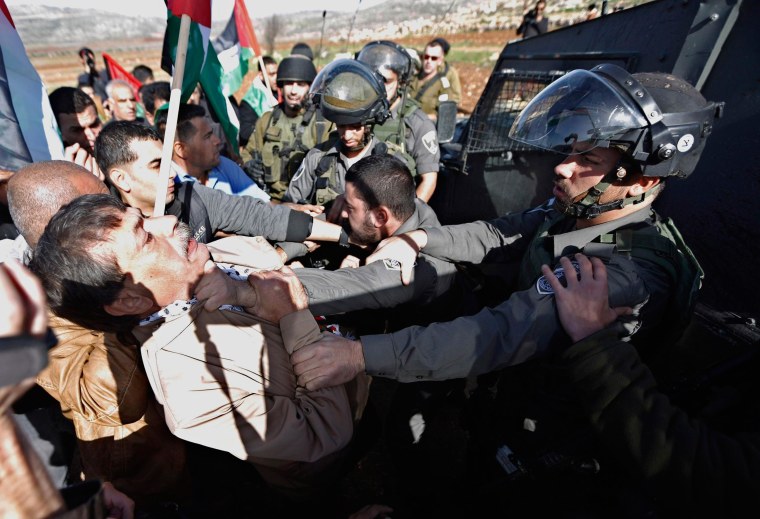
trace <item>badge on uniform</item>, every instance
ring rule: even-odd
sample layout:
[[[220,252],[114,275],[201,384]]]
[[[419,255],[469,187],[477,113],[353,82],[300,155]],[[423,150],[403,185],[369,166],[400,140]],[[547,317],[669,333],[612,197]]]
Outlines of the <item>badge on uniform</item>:
[[[425,147],[431,154],[435,154],[438,150],[437,135],[435,130],[431,130],[423,136],[421,140]]]
[[[551,285],[545,276],[541,276],[536,283],[536,289],[538,293],[543,295],[554,294],[554,291]],[[566,286],[564,267],[557,267],[553,272],[563,286]],[[575,261],[571,261],[577,275],[580,273],[580,265]]]
[[[303,173],[305,169],[305,161],[301,163],[301,164],[291,180],[291,182],[298,180]]]
[[[397,271],[401,271],[402,270],[400,261],[393,259],[383,259],[383,262],[387,270]]]

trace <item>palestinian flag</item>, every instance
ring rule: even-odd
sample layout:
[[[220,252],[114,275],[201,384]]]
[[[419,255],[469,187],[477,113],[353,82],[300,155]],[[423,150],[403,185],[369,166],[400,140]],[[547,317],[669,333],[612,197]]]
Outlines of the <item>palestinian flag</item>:
[[[249,60],[254,57],[260,56],[261,52],[249,14],[243,0],[235,0],[231,17],[223,32],[213,43],[224,71],[223,82],[223,91],[226,96],[235,94],[240,88],[249,69]]]
[[[234,108],[222,91],[221,82],[224,73],[210,39],[211,15],[211,0],[167,0],[168,13],[167,26],[165,34],[162,61],[162,68],[171,74],[176,57],[181,19],[182,14],[187,14],[192,20],[188,42],[187,57],[184,71],[181,101],[186,103],[199,81],[203,89],[210,108],[221,125],[231,146],[237,152],[239,123]]]
[[[37,72],[29,60],[4,0],[0,0],[0,136],[0,170],[15,171],[27,164],[38,161],[57,159],[63,159],[63,146],[55,119],[50,106],[46,90]]]
[[[137,78],[125,69],[111,56],[104,52],[102,54],[109,80],[117,79],[126,81],[133,89],[135,95],[137,97],[138,91],[142,84]]]

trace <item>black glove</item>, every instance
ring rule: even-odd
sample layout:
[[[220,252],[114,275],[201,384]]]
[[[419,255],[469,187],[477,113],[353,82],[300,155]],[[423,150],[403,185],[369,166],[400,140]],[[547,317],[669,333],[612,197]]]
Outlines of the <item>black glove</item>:
[[[265,171],[264,166],[260,154],[254,153],[252,159],[243,165],[243,169],[248,176],[261,188],[266,191],[267,190],[265,182],[264,183]]]

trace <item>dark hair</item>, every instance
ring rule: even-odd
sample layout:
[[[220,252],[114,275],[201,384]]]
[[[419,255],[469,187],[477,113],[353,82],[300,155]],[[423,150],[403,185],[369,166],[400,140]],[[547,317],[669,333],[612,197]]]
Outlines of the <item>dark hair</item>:
[[[95,104],[91,97],[81,90],[73,87],[60,87],[49,95],[49,99],[53,113],[57,117],[61,114],[77,114],[82,113],[90,106],[95,107]]]
[[[153,78],[153,72],[151,68],[145,65],[139,64],[134,67],[132,71],[132,75],[142,83],[146,81],[145,80]]]
[[[442,48],[444,55],[447,55],[450,49],[450,45],[443,37],[438,37],[428,42],[426,46],[438,46]]]
[[[157,99],[169,100],[171,91],[170,83],[166,81],[158,81],[141,86],[139,92],[142,98],[144,108],[151,114],[155,114],[156,109],[159,108],[156,104]]]
[[[262,63],[263,63],[265,67],[272,64],[277,64],[276,60],[270,56],[267,55],[262,57],[261,61],[259,62],[258,69],[260,71],[262,71]]]
[[[104,241],[112,231],[120,226],[126,207],[120,200],[110,195],[98,194],[79,197],[64,207],[51,219],[39,241],[29,267],[41,279],[51,310],[58,315],[89,329],[118,332],[130,329],[140,321],[138,316],[114,316],[106,312],[104,306],[114,302],[123,288],[126,277],[120,270],[115,256],[101,253],[92,254],[94,246]]]
[[[153,128],[131,121],[111,121],[103,127],[95,142],[96,158],[98,166],[105,177],[108,184],[110,185],[109,171],[113,168],[134,162],[138,158],[132,149],[131,143],[136,140],[150,140],[161,141],[160,137]]]
[[[185,104],[180,104],[178,113],[178,117],[176,129],[176,140],[183,142],[187,142],[193,137],[197,130],[191,122],[194,118],[206,116],[206,111],[201,105]]]
[[[85,47],[83,47],[79,49],[78,54],[79,57],[83,57],[83,56],[85,53],[94,56],[94,52],[89,48]]]
[[[387,207],[395,218],[403,222],[413,214],[415,209],[415,183],[409,170],[403,162],[391,155],[385,154],[377,154],[363,158],[350,167],[345,176],[345,183],[351,182],[370,210],[382,205]]]

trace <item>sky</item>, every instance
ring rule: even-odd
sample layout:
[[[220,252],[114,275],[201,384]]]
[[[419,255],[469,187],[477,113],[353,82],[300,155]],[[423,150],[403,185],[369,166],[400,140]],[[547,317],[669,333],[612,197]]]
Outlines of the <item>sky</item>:
[[[161,0],[98,1],[92,0],[4,0],[13,14],[13,6],[20,5],[47,5],[55,7],[67,7],[87,9],[95,9],[123,14],[165,18],[166,14],[165,3]],[[386,0],[291,0],[287,2],[265,2],[258,0],[245,0],[250,16],[255,19],[265,18],[275,14],[285,14],[307,10],[320,11],[324,10],[331,11],[354,12],[359,5],[364,9],[381,3]],[[231,13],[234,0],[212,0],[212,19],[215,21],[228,19]]]

